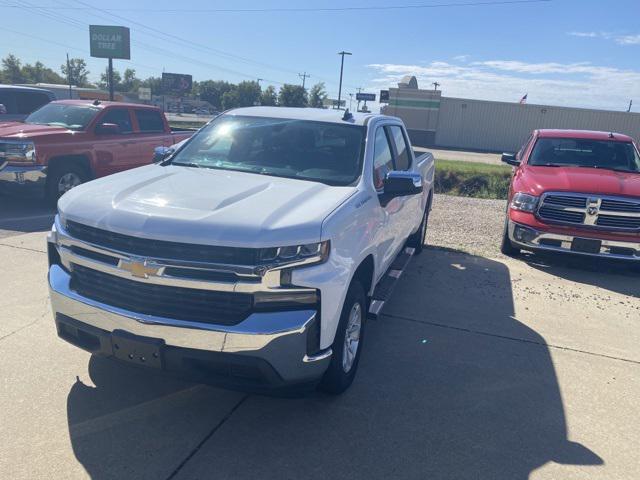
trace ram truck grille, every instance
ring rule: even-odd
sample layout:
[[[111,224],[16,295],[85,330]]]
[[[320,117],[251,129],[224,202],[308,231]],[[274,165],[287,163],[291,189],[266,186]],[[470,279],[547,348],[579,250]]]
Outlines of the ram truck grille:
[[[609,230],[640,231],[640,199],[621,198],[598,195],[553,192],[542,195],[537,211],[537,215],[540,220],[553,223],[601,228]]]
[[[250,314],[253,306],[253,295],[244,293],[226,292],[157,285],[123,278],[73,264],[71,288],[80,295],[98,302],[137,313],[172,319],[222,325],[233,325],[241,322]]]

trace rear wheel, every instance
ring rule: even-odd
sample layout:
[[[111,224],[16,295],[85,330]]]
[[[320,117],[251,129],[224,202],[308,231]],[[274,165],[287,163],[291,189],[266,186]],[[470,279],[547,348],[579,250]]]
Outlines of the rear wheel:
[[[83,167],[72,163],[64,163],[60,165],[56,165],[49,169],[46,186],[46,193],[48,201],[54,205],[56,204],[58,199],[65,193],[75,187],[85,182],[89,179],[89,175]]]
[[[509,256],[514,256],[518,255],[521,251],[521,249],[513,245],[509,237],[508,230],[508,216],[505,221],[505,225],[504,227],[502,240],[500,249],[503,254]]]
[[[332,349],[333,353],[330,364],[319,386],[320,390],[333,394],[339,394],[345,391],[352,383],[358,367],[362,346],[366,315],[366,299],[364,289],[358,280],[353,280],[346,296]]]
[[[420,254],[423,250],[426,239],[427,228],[429,216],[431,205],[431,199],[433,198],[429,196],[423,217],[419,228],[416,232],[409,236],[407,242],[407,246],[414,249],[414,255]]]

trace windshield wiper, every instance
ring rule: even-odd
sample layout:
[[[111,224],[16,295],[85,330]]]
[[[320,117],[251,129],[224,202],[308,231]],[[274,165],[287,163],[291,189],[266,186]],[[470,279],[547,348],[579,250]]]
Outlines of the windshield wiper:
[[[199,168],[202,166],[201,165],[195,162],[171,162],[171,165],[182,166],[195,168]]]

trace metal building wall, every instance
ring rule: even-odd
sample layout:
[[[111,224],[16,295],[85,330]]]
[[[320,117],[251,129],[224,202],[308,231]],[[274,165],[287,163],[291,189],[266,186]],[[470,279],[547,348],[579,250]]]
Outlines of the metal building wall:
[[[496,151],[517,151],[533,129],[543,128],[581,129],[611,131],[627,134],[640,141],[640,113],[631,113],[536,105],[531,105],[442,97],[435,137],[436,146],[462,149]]]

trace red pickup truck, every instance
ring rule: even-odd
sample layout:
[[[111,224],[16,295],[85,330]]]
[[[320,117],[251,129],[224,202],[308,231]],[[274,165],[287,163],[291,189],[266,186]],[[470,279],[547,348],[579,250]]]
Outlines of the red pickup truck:
[[[618,133],[562,130],[536,130],[517,154],[503,154],[502,161],[515,167],[508,198],[508,206],[501,249],[504,254],[511,255],[518,253],[520,249],[552,251],[630,260],[640,260],[640,153],[632,138]]]
[[[0,123],[0,189],[27,189],[32,188],[43,190],[51,201],[55,202],[64,193],[75,186],[88,180],[151,163],[156,146],[171,146],[192,135],[193,131],[172,131],[165,117],[157,107],[135,104],[79,100],[63,100],[49,103],[32,113],[22,122],[12,122]]]

